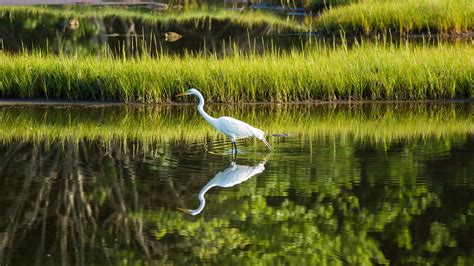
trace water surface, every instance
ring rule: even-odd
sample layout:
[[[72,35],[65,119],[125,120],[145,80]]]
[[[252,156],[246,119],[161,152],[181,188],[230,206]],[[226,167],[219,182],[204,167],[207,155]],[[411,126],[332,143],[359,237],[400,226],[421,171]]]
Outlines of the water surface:
[[[418,264],[422,263],[472,265],[474,261],[474,181],[474,148],[472,103],[456,104],[426,104],[290,106],[278,108],[274,106],[209,106],[208,111],[214,115],[226,113],[253,123],[271,133],[288,133],[287,137],[268,137],[275,150],[272,154],[257,140],[238,142],[239,152],[235,159],[230,154],[230,143],[218,135],[196,115],[194,106],[163,108],[128,107],[0,107],[0,148],[0,265],[40,264],[226,263],[384,264]],[[145,129],[153,123],[159,124],[152,137]]]

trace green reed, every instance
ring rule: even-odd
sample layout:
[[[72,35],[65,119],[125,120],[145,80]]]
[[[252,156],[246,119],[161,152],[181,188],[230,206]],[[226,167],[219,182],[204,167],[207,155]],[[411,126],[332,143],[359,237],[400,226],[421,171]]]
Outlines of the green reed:
[[[307,3],[306,4],[305,6],[311,6],[314,10],[323,11],[327,9],[334,8],[338,6],[347,5],[354,3],[357,3],[362,0],[304,0],[303,2]]]
[[[340,137],[344,139],[353,137],[357,140],[373,143],[389,143],[401,140],[425,139],[432,138],[438,139],[469,134],[474,134],[474,124],[471,104],[442,104],[398,103],[400,104],[308,105],[243,105],[238,106],[220,105],[210,105],[205,108],[213,116],[229,115],[246,121],[257,127],[261,128],[269,134],[287,134],[291,137],[299,135],[308,138]],[[0,106],[0,142],[8,142],[14,140],[37,141],[61,141],[102,140],[105,144],[111,141],[128,142],[137,141],[146,146],[155,142],[178,140],[194,141],[209,138],[226,138],[218,133],[201,118],[196,110],[196,106],[186,105],[169,107],[131,106],[93,107],[37,107],[29,106],[17,107]],[[270,137],[271,142],[279,139]]]
[[[466,31],[471,31],[474,27],[474,6],[470,0],[453,0],[449,1],[443,0],[367,0],[356,3],[331,9],[323,13],[314,23],[316,29],[325,33],[337,33],[342,30],[347,33],[356,34],[393,33],[405,34],[420,33],[442,33],[451,32],[460,33]]]
[[[208,101],[217,102],[277,102],[323,100],[406,100],[472,98],[474,65],[474,49],[468,45],[440,45],[436,47],[402,45],[372,44],[368,45],[362,44],[349,49],[344,45],[332,49],[324,45],[288,53],[280,53],[271,48],[262,55],[244,55],[237,51],[220,59],[216,54],[188,55],[184,56],[160,55],[155,58],[144,56],[133,58],[82,57],[45,55],[40,53],[12,55],[0,52],[0,97],[5,98],[36,98],[82,100],[103,100],[150,103],[181,101],[173,96],[194,86],[202,91]]]

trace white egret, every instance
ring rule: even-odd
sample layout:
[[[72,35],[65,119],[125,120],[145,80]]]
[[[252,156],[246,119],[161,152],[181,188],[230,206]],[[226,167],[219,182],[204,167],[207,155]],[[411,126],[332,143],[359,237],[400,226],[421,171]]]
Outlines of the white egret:
[[[198,208],[193,210],[189,209],[177,208],[182,211],[194,215],[198,214],[204,209],[206,202],[204,196],[208,190],[215,186],[222,187],[231,187],[235,185],[239,184],[249,179],[254,175],[262,173],[265,169],[265,161],[258,164],[259,165],[253,166],[239,165],[232,161],[229,167],[218,173],[203,187],[199,193],[198,197],[200,201],[200,204]]]
[[[193,95],[197,96],[199,100],[198,109],[199,113],[203,116],[205,120],[211,124],[216,130],[223,133],[228,136],[233,146],[233,151],[235,149],[235,153],[237,153],[237,149],[236,140],[243,138],[254,137],[260,140],[271,150],[273,150],[271,146],[265,138],[263,131],[252,126],[242,121],[229,117],[225,116],[217,118],[218,119],[212,117],[205,112],[203,108],[204,104],[204,97],[197,89],[191,88],[186,92],[176,95],[178,96]]]

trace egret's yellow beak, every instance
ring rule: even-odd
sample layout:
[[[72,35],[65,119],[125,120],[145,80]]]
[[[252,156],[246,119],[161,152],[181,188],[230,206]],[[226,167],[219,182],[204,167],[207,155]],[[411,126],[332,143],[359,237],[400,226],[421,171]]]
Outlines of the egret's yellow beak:
[[[189,210],[183,208],[179,208],[179,206],[177,209],[182,212],[186,213],[190,213]]]
[[[176,97],[180,96],[184,96],[187,95],[187,92],[182,92],[184,93],[181,93],[177,95],[176,96]]]

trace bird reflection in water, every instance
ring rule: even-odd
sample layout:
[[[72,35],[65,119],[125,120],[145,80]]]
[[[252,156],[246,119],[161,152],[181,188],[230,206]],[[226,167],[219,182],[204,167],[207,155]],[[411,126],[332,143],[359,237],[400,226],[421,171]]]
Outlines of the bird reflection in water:
[[[208,190],[209,190],[213,187],[231,187],[246,181],[255,175],[262,173],[265,169],[265,161],[260,163],[255,166],[239,165],[234,161],[232,161],[229,167],[219,172],[203,187],[199,193],[198,197],[200,201],[200,204],[198,208],[193,210],[191,209],[187,209],[179,208],[179,210],[195,215],[199,214],[204,208],[206,203],[204,197]]]

